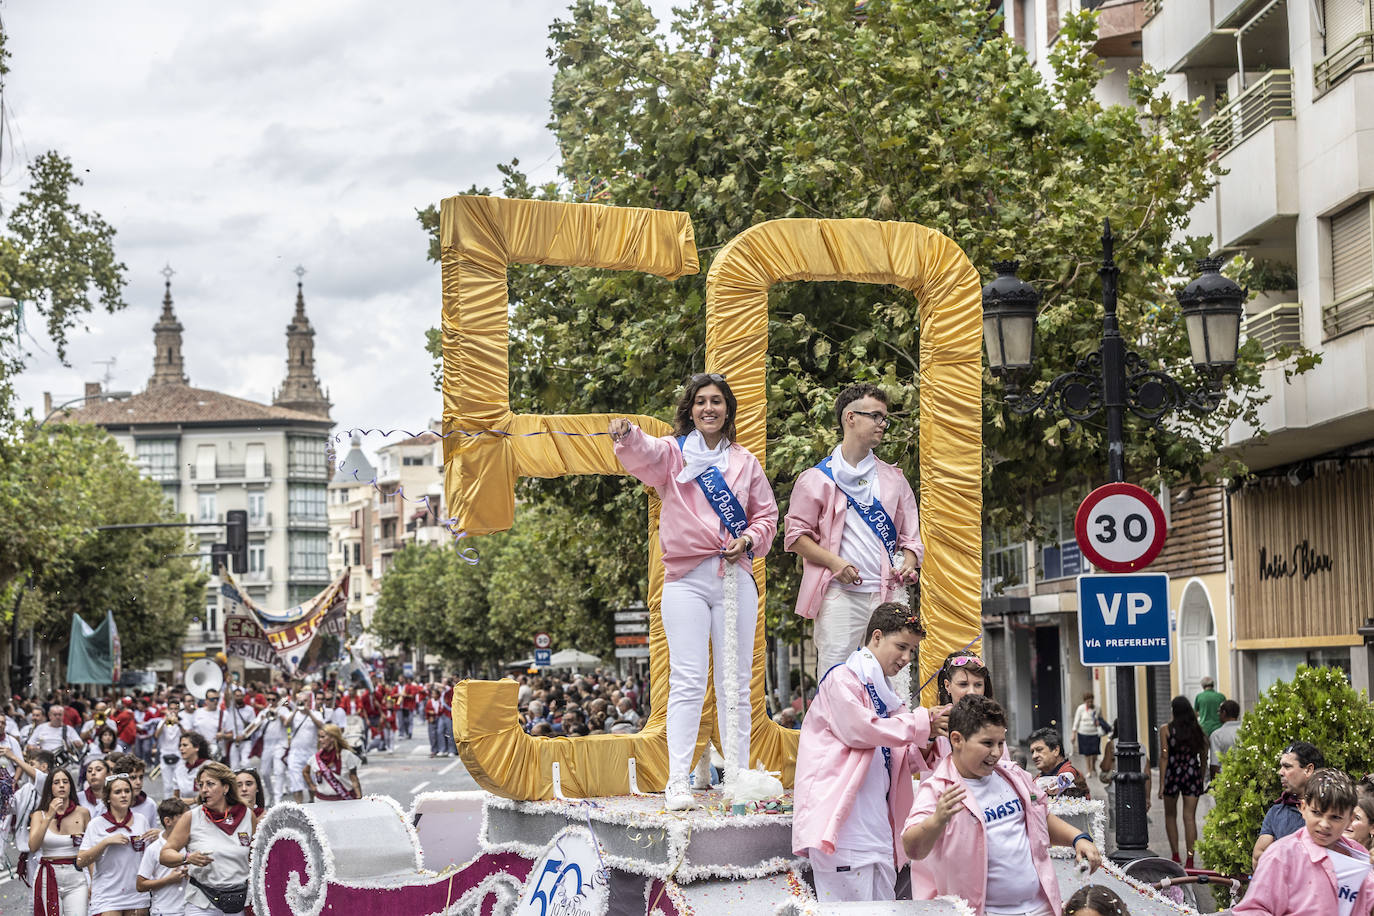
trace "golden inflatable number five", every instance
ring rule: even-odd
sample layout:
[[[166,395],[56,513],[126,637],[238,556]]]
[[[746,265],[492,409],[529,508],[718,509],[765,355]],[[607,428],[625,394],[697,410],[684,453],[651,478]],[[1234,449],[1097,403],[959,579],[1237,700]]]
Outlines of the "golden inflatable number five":
[[[753,226],[728,243],[714,260],[707,282],[706,371],[726,374],[738,399],[738,441],[765,462],[767,295],[772,284],[788,281],[849,281],[898,285],[915,293],[919,304],[922,534],[926,544],[922,612],[930,635],[922,647],[921,672],[927,676],[950,649],[965,645],[979,630],[981,542],[981,316],[978,276],[956,244],[935,231],[910,223],[811,219],[771,221]],[[507,266],[520,263],[639,270],[672,279],[699,270],[688,214],[580,204],[462,196],[444,200],[441,209],[443,308],[445,490],[450,513],[471,536],[507,529],[514,519],[514,483],[519,476],[553,477],[577,474],[623,474],[607,437],[586,436],[605,430],[610,415],[514,415],[509,408]],[[651,493],[649,580],[652,712],[641,733],[570,738],[529,738],[518,723],[515,682],[462,681],[455,690],[453,717],[458,753],[477,784],[496,794],[520,800],[553,797],[552,766],[558,762],[564,794],[583,798],[629,792],[628,760],[635,757],[640,789],[660,791],[667,776],[666,721],[668,657],[659,608],[663,579],[657,539],[658,503]],[[799,734],[770,722],[764,700],[764,615],[760,611],[754,645],[750,757],[792,782]],[[698,749],[714,730],[714,700],[708,689]],[[650,434],[667,434],[669,427],[653,417],[634,418]],[[584,435],[524,435],[552,431]],[[753,571],[763,583],[762,559]]]

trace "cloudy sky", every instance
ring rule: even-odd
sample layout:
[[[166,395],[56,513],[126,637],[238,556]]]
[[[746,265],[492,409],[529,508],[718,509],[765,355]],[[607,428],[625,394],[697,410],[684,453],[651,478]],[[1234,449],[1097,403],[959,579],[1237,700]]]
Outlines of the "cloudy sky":
[[[135,0],[114,4],[72,0],[0,2],[11,58],[4,99],[15,146],[3,150],[0,202],[11,207],[23,187],[25,162],[52,148],[66,154],[86,181],[77,198],[117,228],[117,254],[128,266],[127,310],[92,316],[87,331],[74,334],[65,368],[40,330],[19,388],[24,404],[40,410],[44,390],[58,399],[79,396],[84,382],[101,379],[111,358],[109,388],[142,390],[152,369],[152,327],[160,310],[163,265],[171,264],[176,312],[185,329],[183,351],[191,384],[266,402],[285,374],[285,328],[294,308],[296,265],[304,265],[307,312],[316,330],[317,374],[331,393],[337,427],[422,426],[441,412],[423,348],[425,330],[440,322],[440,283],[413,210],[473,185],[499,186],[497,164],[517,157],[536,181],[556,179],[558,162],[546,122],[552,73],[545,57],[548,25],[567,8],[567,0],[416,0],[394,5],[356,0],[286,0],[213,4]]]

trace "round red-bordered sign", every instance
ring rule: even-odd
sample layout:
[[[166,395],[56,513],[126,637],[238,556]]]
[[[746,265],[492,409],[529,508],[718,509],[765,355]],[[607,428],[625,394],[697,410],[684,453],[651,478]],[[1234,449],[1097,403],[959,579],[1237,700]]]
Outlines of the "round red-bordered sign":
[[[1075,536],[1082,555],[1097,568],[1110,573],[1126,573],[1140,571],[1150,564],[1163,548],[1167,535],[1167,522],[1158,501],[1145,489],[1130,483],[1110,483],[1093,490],[1081,503],[1075,518]]]
[[[545,632],[536,632],[534,639],[534,644],[537,649],[549,649],[551,646],[551,637]]]

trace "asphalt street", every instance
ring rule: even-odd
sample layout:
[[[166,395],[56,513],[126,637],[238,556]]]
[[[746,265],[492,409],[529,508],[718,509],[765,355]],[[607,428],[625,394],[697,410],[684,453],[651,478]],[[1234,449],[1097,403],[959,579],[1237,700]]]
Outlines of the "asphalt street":
[[[367,764],[358,772],[364,793],[389,795],[397,800],[403,808],[408,808],[417,792],[474,789],[476,785],[456,757],[430,759],[427,738],[419,737],[415,740],[400,742],[396,750],[389,753],[370,752]],[[17,856],[15,849],[7,843],[5,847],[5,867],[0,867],[0,916],[32,916],[31,892],[11,871]],[[417,729],[417,736],[422,735],[422,729]]]

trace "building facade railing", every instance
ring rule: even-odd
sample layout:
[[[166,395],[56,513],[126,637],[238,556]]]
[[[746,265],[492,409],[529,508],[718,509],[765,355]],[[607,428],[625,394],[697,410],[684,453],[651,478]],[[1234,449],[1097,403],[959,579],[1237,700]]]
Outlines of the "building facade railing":
[[[1323,339],[1328,340],[1369,325],[1374,325],[1374,288],[1366,288],[1324,307],[1323,312]]]
[[[1314,85],[1315,93],[1318,97],[1328,91],[1356,69],[1374,63],[1374,31],[1366,30],[1356,35],[1341,47],[1314,66]]]
[[[1144,0],[1144,16],[1147,21],[1155,17],[1162,11],[1164,0]]]
[[[1249,317],[1244,320],[1243,331],[1246,337],[1260,342],[1267,358],[1271,358],[1285,348],[1301,346],[1301,307],[1299,303],[1281,303]]]
[[[209,474],[203,476],[199,475],[196,465],[190,465],[190,480],[247,479],[247,466],[243,464],[230,465],[226,464],[217,464]],[[253,475],[253,479],[267,479],[271,477],[271,463],[264,463],[261,475]]]
[[[1267,73],[1220,109],[1204,126],[1204,132],[1210,141],[1215,155],[1221,156],[1274,120],[1294,119],[1292,70],[1275,70]]]

